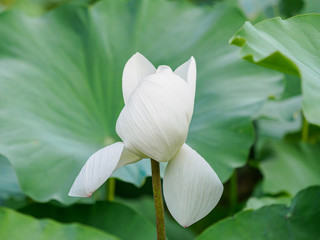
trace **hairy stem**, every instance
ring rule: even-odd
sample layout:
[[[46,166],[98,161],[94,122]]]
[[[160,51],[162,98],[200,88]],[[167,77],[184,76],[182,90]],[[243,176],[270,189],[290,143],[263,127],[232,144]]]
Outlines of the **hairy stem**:
[[[160,171],[159,162],[156,161],[152,159],[150,159],[151,160],[152,176],[152,180],[153,192],[155,208],[156,217],[157,233],[157,239],[160,240],[166,240],[165,229],[164,211],[163,202],[162,191],[161,186],[161,182]]]

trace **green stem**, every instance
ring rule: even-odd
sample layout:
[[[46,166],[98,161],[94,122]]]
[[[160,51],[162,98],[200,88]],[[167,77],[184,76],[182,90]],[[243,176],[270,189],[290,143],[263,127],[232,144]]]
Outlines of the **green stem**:
[[[238,194],[237,177],[237,173],[236,169],[235,169],[233,174],[230,180],[230,213],[231,215],[235,213],[236,211],[236,207],[238,198]]]
[[[303,142],[307,142],[308,140],[309,124],[305,117],[303,117],[303,121],[302,134],[302,140]]]
[[[166,238],[165,232],[165,228],[164,211],[162,194],[161,183],[160,171],[159,162],[156,161],[152,159],[150,159],[151,161],[152,175],[152,180],[153,192],[155,208],[156,217],[157,233],[157,239],[160,240],[165,240]]]
[[[107,196],[106,196],[108,201],[114,201],[115,195],[115,188],[116,182],[115,178],[109,178],[107,182]]]

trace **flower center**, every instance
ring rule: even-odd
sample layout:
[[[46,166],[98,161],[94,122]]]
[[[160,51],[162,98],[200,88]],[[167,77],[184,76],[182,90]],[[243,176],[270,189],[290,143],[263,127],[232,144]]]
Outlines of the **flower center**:
[[[172,73],[172,71],[170,67],[165,65],[161,65],[157,68],[156,73],[156,74],[160,74],[158,73],[165,74]]]

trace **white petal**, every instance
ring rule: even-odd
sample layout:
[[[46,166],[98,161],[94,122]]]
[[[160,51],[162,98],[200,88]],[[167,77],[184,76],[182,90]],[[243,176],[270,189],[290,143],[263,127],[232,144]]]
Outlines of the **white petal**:
[[[206,161],[195,151],[185,144],[183,146],[174,158],[170,160],[165,171],[163,185],[164,195],[167,206],[172,215],[180,225],[187,227],[206,216],[217,204],[223,192],[223,186],[217,175]]]
[[[186,81],[190,86],[193,90],[194,95],[195,94],[196,86],[196,63],[194,58],[192,56],[188,61],[178,67],[174,72],[174,73],[178,75]]]
[[[155,67],[142,55],[140,53],[136,53],[129,59],[124,68],[122,79],[123,98],[124,98],[125,103],[127,103],[128,99],[139,83],[145,77],[152,74],[156,71]]]
[[[81,170],[74,182],[69,192],[69,196],[80,197],[90,197],[94,191],[96,191],[109,177],[114,171],[116,168],[136,161],[140,159],[132,154],[128,154],[128,150],[124,149],[124,145],[122,142],[118,142],[101,149],[93,154],[87,161]]]
[[[161,162],[170,160],[182,146],[186,139],[193,111],[193,106],[194,102],[191,90],[187,83],[178,76],[167,69],[156,74],[150,75],[142,81],[133,93],[121,113],[117,121],[116,130],[128,150],[142,158],[149,157]]]
[[[158,66],[158,67],[156,71],[157,74],[161,73],[165,73],[163,74],[168,73],[172,73],[172,70],[169,66],[165,65],[162,65]]]
[[[125,148],[124,148],[122,152],[121,158],[120,159],[117,165],[115,170],[121,167],[129,164],[134,163],[140,160],[141,160],[141,158],[131,152]]]

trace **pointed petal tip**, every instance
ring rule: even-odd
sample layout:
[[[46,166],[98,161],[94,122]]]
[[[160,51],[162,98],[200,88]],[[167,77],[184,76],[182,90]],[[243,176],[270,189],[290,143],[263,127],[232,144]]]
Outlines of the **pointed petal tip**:
[[[124,67],[122,78],[122,85],[123,95],[125,103],[126,103],[129,98],[131,94],[135,89],[139,83],[139,82],[143,80],[143,78],[156,72],[156,69],[149,60],[140,53],[136,52],[127,62]]]
[[[136,52],[132,57],[144,57],[140,52]]]
[[[94,191],[96,191],[109,177],[113,173],[117,166],[120,160],[124,147],[123,142],[118,142],[99,150],[92,155],[87,161],[76,178],[68,194],[69,196],[76,197],[90,197]]]
[[[192,55],[190,59],[189,60],[191,66],[192,64],[192,68],[195,68],[191,70],[193,71],[196,71],[196,61],[194,57]]]
[[[84,196],[80,196],[76,194],[75,194],[70,191],[68,194],[68,196],[73,197],[82,197]]]
[[[83,193],[81,193],[76,191],[73,186],[72,186],[68,194],[68,196],[73,197],[80,197],[84,198],[91,197],[93,193],[94,192],[86,193],[81,192]]]
[[[73,197],[78,197],[87,198],[91,197],[93,193],[89,193],[88,195],[83,195],[74,193],[70,191],[68,194],[68,196]]]
[[[143,62],[147,62],[146,61],[151,63],[142,53],[138,52],[136,52],[136,53],[132,55],[132,57],[126,62],[128,63],[130,61],[134,61],[139,60]]]
[[[174,72],[174,73],[178,75],[187,82],[190,86],[193,92],[193,96],[195,94],[196,86],[196,76],[197,74],[195,57],[191,56],[190,59],[178,67]]]
[[[68,194],[68,196],[73,197],[80,197],[78,195],[74,193],[73,184]]]

